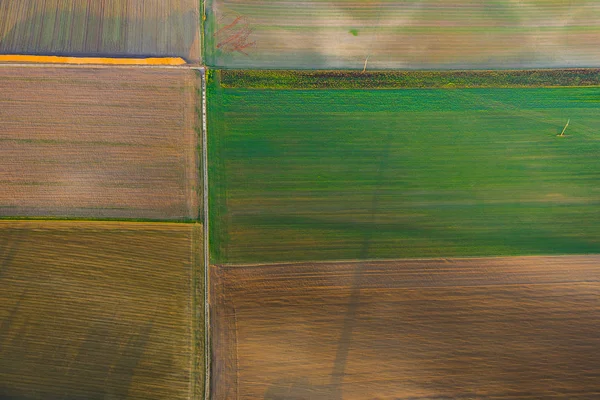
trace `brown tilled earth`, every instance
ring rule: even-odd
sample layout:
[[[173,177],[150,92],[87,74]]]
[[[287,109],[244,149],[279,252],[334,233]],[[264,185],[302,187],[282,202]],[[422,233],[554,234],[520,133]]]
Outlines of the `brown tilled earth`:
[[[72,217],[177,219],[196,218],[201,207],[198,196],[199,187],[196,127],[200,122],[196,113],[198,78],[194,71],[177,69],[92,68],[10,67],[5,66],[0,69],[0,216],[49,216]]]
[[[211,304],[213,337],[212,376],[213,399],[534,399],[549,398],[590,399],[600,396],[600,256],[570,256],[566,257],[529,257],[295,264],[211,267]]]
[[[201,226],[193,224],[164,224],[105,222],[73,222],[1,221],[0,226],[0,375],[0,399],[30,400],[87,399],[189,399],[193,351],[192,343],[192,267],[202,259],[197,245],[201,240]]]
[[[200,2],[196,0],[31,0],[4,1],[0,2],[0,53],[19,54],[57,54],[115,56],[119,55],[140,56],[178,56],[191,61],[198,61],[200,57]]]

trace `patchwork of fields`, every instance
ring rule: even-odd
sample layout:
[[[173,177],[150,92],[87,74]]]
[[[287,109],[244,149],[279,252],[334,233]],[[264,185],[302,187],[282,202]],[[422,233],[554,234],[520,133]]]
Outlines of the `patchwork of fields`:
[[[266,1],[244,0],[206,0],[207,18],[205,22],[205,61],[210,67],[239,68],[343,69],[384,68],[418,69],[443,68],[545,68],[575,66],[586,67],[598,66],[600,59],[600,4],[594,0],[524,0],[520,1],[424,0],[398,1],[370,0],[357,1],[347,0],[276,0]]]
[[[109,218],[197,219],[201,210],[198,143],[201,121],[197,110],[200,106],[200,76],[195,71],[179,69],[132,69],[27,67],[0,67],[0,144],[2,151],[0,162],[0,216],[41,216]]]
[[[598,256],[570,257],[515,257],[507,258],[292,264],[211,267],[211,285],[213,344],[212,398],[217,399],[417,399],[592,399],[600,394],[600,354],[598,336],[600,273]]]
[[[0,400],[99,399],[260,399],[271,400],[600,398],[599,318],[600,248],[600,3],[595,0],[507,0],[503,1],[387,0],[0,0]]]
[[[202,288],[202,226],[194,224],[50,221],[0,221],[0,352],[0,399],[17,399],[190,399],[192,389],[202,394],[202,369],[192,368],[195,356],[202,358],[203,341],[193,342],[192,326],[202,336],[203,322],[195,320],[193,293]]]
[[[45,0],[0,0],[0,53],[25,54],[43,54],[117,56],[175,56],[196,62],[200,60],[200,1],[195,0]]]
[[[352,90],[267,90],[220,87],[216,73],[209,87],[209,169],[211,177],[211,261],[226,264],[282,261],[541,254],[596,253],[600,251],[598,205],[600,201],[600,87],[553,88]],[[566,137],[557,137],[570,118]]]

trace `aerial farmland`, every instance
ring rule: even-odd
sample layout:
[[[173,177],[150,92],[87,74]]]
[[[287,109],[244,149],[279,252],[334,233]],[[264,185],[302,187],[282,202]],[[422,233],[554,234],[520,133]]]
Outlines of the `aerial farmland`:
[[[0,160],[0,216],[42,217],[46,216],[67,217],[168,219],[189,220],[198,218],[202,206],[200,197],[198,137],[201,122],[196,111],[200,81],[195,71],[183,70],[137,69],[12,67],[0,67],[0,105],[2,156]]]
[[[209,104],[210,138],[212,260],[217,263],[234,263],[453,256],[478,256],[597,253],[600,249],[597,231],[600,221],[594,211],[600,199],[599,131],[600,125],[599,87],[564,87],[368,89],[267,89],[221,86],[217,72],[208,90],[214,101]],[[557,137],[569,120],[568,136]]]
[[[171,1],[155,0],[98,0],[94,1],[78,0],[21,0],[17,1],[0,1],[0,53],[8,54],[75,55],[85,56],[94,55],[109,57],[120,56],[177,56],[193,62],[200,61],[200,2],[195,0],[175,0]]]
[[[0,169],[0,277],[0,399],[118,398],[123,399],[187,399],[203,397],[205,376],[204,228],[200,223],[204,218],[203,188],[201,175],[202,129],[201,70],[185,68],[49,65],[1,65],[0,70],[1,165]],[[139,220],[154,220],[162,222],[133,222]]]
[[[600,399],[599,297],[600,260],[600,2],[593,0],[305,0],[0,0],[0,400],[251,400]]]
[[[597,292],[600,244],[595,209],[600,199],[598,145],[600,95],[597,70],[361,72],[225,71],[209,73],[208,95],[210,198],[211,393],[213,398],[257,399],[456,399],[591,398],[600,390],[595,333],[599,312]]]
[[[206,0],[205,45],[205,61],[208,66],[230,68],[346,69],[392,69],[487,68],[494,69],[579,67],[595,67],[600,63],[600,50],[597,45],[600,40],[600,4],[593,0],[529,0],[521,1],[421,0],[401,1],[367,0],[362,1],[342,0],[325,1],[317,0],[302,1],[290,0],[263,1],[247,0]]]
[[[597,296],[600,274],[598,256],[570,256],[566,257],[523,257],[413,260],[220,266],[211,268],[211,290],[214,363],[212,389],[214,398],[263,399],[433,399],[501,399],[548,398],[591,399],[600,389],[600,365],[596,335],[600,310]]]
[[[202,329],[203,324],[192,323],[194,316],[193,288],[203,286],[195,272],[202,270],[201,246],[202,230],[200,225],[193,224],[49,221],[0,221],[0,336],[0,399],[116,398],[123,399],[189,399],[195,390],[201,393],[203,389],[191,385],[192,377],[200,382],[192,357],[202,357],[202,342],[193,341],[194,329]]]

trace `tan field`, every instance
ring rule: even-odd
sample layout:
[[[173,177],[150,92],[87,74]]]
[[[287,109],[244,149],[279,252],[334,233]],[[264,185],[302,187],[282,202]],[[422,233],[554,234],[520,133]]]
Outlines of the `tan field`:
[[[474,399],[590,399],[600,397],[600,256],[569,256],[565,257],[530,257],[295,264],[211,267],[212,369],[212,394],[215,399]]]
[[[597,66],[600,62],[600,3],[595,0],[505,0],[501,1],[447,0],[386,1],[380,0],[361,0],[306,1],[288,0],[263,1],[249,0],[207,0],[206,61],[208,65],[232,68],[350,68],[357,69],[404,68],[408,69],[431,68],[513,68],[586,67]]]
[[[0,399],[190,399],[191,391],[202,392],[201,364],[192,381],[192,356],[202,360],[202,343],[192,346],[192,308],[197,306],[191,296],[193,282],[201,288],[201,255],[201,226],[192,224],[42,221],[1,221],[0,226],[0,366]],[[202,330],[203,321],[194,321]]]
[[[126,55],[133,56],[173,56],[182,57],[190,61],[198,61],[201,56],[200,52],[199,1],[195,0],[56,0],[20,0],[18,1],[0,1],[0,53],[23,54],[99,55],[106,56]]]
[[[0,216],[41,216],[115,218],[196,219],[201,206],[198,194],[199,189],[197,139],[196,129],[200,126],[196,112],[199,79],[194,71],[177,69],[146,69],[75,67],[60,68],[44,67],[0,67],[0,191]]]

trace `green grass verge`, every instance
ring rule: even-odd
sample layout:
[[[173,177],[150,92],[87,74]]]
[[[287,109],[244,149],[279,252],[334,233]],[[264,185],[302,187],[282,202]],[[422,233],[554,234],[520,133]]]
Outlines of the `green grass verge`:
[[[596,253],[600,251],[600,213],[600,88],[556,88],[368,90],[254,90],[223,88],[219,83],[219,74],[213,71],[209,78],[210,102],[208,106],[211,240],[212,262],[231,263],[306,260],[542,254]],[[557,137],[569,118],[571,122],[564,138]]]
[[[380,89],[407,88],[454,88],[547,87],[600,86],[600,69],[564,69],[562,70],[535,70],[479,71],[364,71],[305,71],[257,70],[225,70],[221,72],[222,86],[228,88],[283,89]]]

